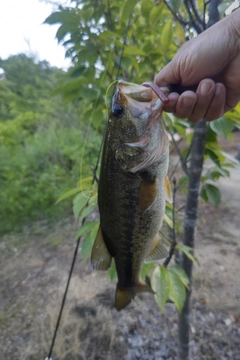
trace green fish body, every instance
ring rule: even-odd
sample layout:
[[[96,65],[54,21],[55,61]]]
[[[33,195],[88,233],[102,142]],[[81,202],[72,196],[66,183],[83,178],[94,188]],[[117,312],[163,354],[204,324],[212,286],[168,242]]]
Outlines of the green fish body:
[[[162,102],[152,89],[140,85],[119,81],[116,92],[112,101],[112,107],[105,136],[99,183],[98,201],[100,216],[100,225],[92,252],[91,262],[94,269],[107,270],[110,266],[113,257],[118,277],[116,293],[116,309],[120,310],[130,303],[137,292],[145,291],[152,292],[151,288],[144,282],[140,278],[141,269],[144,262],[151,261],[166,257],[169,253],[160,241],[158,234],[162,224],[165,211],[165,199],[171,199],[171,191],[167,176],[169,157],[169,146],[167,134],[163,127],[161,119],[162,107]]]

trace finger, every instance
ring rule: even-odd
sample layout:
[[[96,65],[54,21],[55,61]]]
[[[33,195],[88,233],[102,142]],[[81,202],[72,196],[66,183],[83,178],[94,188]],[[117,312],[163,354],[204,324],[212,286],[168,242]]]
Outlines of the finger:
[[[231,110],[236,107],[236,106],[240,100],[240,93],[238,94],[235,93],[237,92],[228,91],[227,89],[226,95],[226,99],[224,109],[224,113],[230,110]]]
[[[164,105],[163,110],[167,112],[171,112],[174,113],[176,108],[176,105],[178,101],[180,95],[177,93],[173,92],[168,95],[168,100],[169,100],[168,104]]]
[[[210,121],[215,120],[221,117],[224,113],[224,107],[226,95],[226,91],[225,86],[221,83],[216,83],[215,93],[204,117],[204,118],[206,121]]]
[[[188,117],[190,122],[196,122],[203,118],[205,118],[205,113],[206,115],[209,106],[213,98],[215,93],[216,85],[214,81],[210,79],[203,79],[199,84],[196,92],[197,100],[197,101],[194,107],[192,114]]]
[[[174,58],[171,62],[166,65],[155,77],[154,79],[154,83],[160,87],[161,86],[166,86],[172,84],[178,84],[180,81],[181,80],[177,70],[179,68],[173,63],[176,63],[176,59]]]
[[[182,118],[188,118],[192,115],[194,108],[195,105],[197,101],[197,94],[192,91],[185,91],[180,95],[177,103],[174,115],[177,117]]]

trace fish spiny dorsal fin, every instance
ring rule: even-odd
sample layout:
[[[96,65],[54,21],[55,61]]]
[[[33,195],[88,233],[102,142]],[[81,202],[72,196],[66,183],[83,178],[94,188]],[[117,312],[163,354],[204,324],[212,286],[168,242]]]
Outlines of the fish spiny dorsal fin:
[[[91,258],[91,264],[93,269],[105,271],[109,269],[111,265],[112,257],[106,247],[103,236],[101,226],[99,226],[98,232],[92,249]]]
[[[165,178],[165,198],[171,205],[173,201],[173,199],[171,185],[169,179],[167,175]]]
[[[146,258],[144,262],[146,263],[149,262],[159,260],[168,256],[168,251],[161,241],[160,240],[158,236],[159,235],[156,235],[152,248],[149,254]]]
[[[148,210],[153,204],[155,201],[157,197],[158,189],[156,181],[156,179],[151,180],[145,179],[143,179],[140,186],[139,193],[139,205],[140,209],[144,212]]]
[[[148,292],[154,294],[154,293],[150,286],[148,285],[144,282],[140,280],[137,286],[127,289],[121,289],[117,284],[115,299],[115,306],[118,311],[119,311],[126,307],[131,301],[137,293],[142,292]]]

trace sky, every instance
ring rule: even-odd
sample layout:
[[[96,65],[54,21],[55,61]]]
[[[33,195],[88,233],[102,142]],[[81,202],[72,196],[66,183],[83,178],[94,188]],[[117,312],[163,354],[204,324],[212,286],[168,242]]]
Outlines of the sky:
[[[47,3],[43,0],[0,0],[0,58],[6,59],[8,57],[22,52],[28,55],[35,54],[38,60],[47,60],[51,65],[67,69],[70,64],[69,59],[65,59],[65,52],[63,47],[59,45],[55,37],[58,26],[43,24],[44,20],[51,14],[54,5]],[[55,0],[60,4],[70,3],[67,0]]]

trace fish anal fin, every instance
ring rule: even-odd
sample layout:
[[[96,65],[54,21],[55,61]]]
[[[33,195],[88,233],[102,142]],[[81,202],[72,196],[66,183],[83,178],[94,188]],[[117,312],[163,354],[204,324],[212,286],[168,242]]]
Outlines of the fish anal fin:
[[[119,311],[126,307],[131,301],[135,296],[137,293],[142,292],[148,292],[154,294],[154,292],[149,285],[140,280],[138,284],[135,287],[122,289],[117,285],[115,299],[115,306],[118,311]]]
[[[173,199],[171,185],[169,179],[167,175],[165,178],[165,198],[171,205],[173,201]]]
[[[158,190],[156,179],[152,180],[147,180],[143,179],[140,186],[139,193],[139,203],[140,209],[144,212],[150,208],[152,206],[156,199],[157,198]]]
[[[105,271],[109,269],[111,265],[112,257],[109,252],[105,244],[102,232],[101,226],[99,226],[99,227],[95,241],[92,249],[91,258],[91,264],[93,269]]]
[[[149,254],[145,259],[145,263],[162,259],[162,258],[166,258],[168,255],[168,251],[167,249],[160,240],[158,236],[159,235],[157,235],[154,240],[154,242],[151,250]]]

